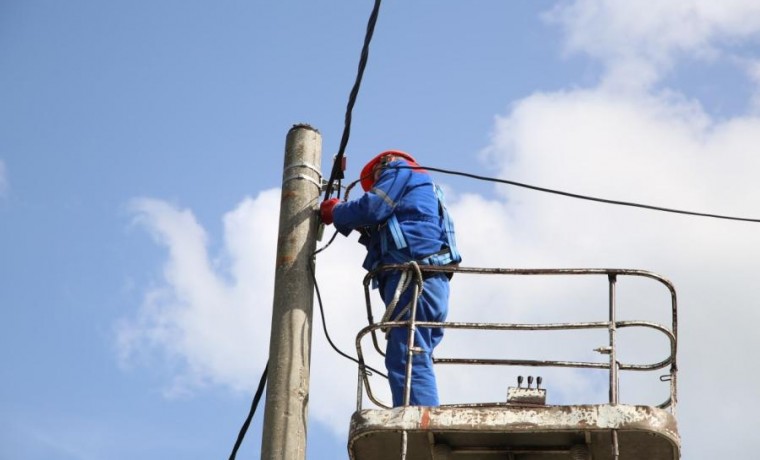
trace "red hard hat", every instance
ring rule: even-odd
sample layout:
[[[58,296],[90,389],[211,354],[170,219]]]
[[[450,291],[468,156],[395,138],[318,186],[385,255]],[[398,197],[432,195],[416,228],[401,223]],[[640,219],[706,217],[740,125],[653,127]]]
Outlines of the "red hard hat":
[[[375,180],[373,172],[374,167],[381,161],[383,157],[391,155],[404,158],[412,166],[419,166],[411,155],[402,151],[392,150],[388,150],[379,154],[367,163],[362,169],[360,177],[361,185],[365,192],[370,190],[374,184]]]

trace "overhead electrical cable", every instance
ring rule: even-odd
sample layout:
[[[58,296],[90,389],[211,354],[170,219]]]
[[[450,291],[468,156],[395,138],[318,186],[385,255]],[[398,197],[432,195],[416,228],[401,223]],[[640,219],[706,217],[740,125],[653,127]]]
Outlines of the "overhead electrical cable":
[[[314,272],[310,265],[310,270],[312,275],[322,320],[323,330],[328,342],[337,353],[347,359],[352,361],[368,371],[373,372],[387,379],[387,375],[382,372],[367,365],[362,361],[355,358],[341,351],[332,341],[327,328],[323,304],[317,280]]]
[[[263,392],[266,383],[268,371],[268,362],[263,372],[248,415],[241,428],[229,458],[229,460],[235,460],[238,451],[252,420]]]
[[[324,199],[328,199],[332,193],[336,180],[338,183],[338,198],[340,194],[340,182],[343,177],[343,160],[350,135],[352,119],[352,112],[356,101],[368,60],[369,48],[374,32],[382,0],[375,0],[373,8],[368,20],[356,77],[354,84],[350,92],[345,114],[344,127],[338,151],[334,159],[331,174],[325,189]],[[365,364],[340,350],[333,342],[327,329],[323,305],[314,269],[310,266],[320,310],[324,333],[329,344],[338,354],[356,363],[365,369],[387,378],[385,374]],[[337,234],[337,229],[328,242],[323,247],[316,250],[312,256],[315,256],[327,248],[334,241]],[[346,196],[355,183],[354,181],[346,190]]]
[[[652,205],[596,197],[584,195],[553,189],[526,184],[509,180],[478,175],[469,173],[427,166],[408,166],[402,165],[393,167],[401,169],[424,169],[441,173],[466,177],[484,181],[506,184],[542,192],[549,193],[579,199],[622,206],[626,206],[672,213],[695,216],[737,221],[760,223],[760,219],[699,212],[676,209]]]
[[[343,160],[350,133],[352,114],[368,59],[369,47],[374,31],[379,11],[381,0],[375,0],[373,9],[369,18],[355,82],[350,93],[345,115],[344,128],[339,149],[334,160],[331,174],[325,190],[325,199],[331,195],[336,179],[338,183],[338,196],[340,192],[340,181],[343,177]],[[269,363],[267,364],[261,378],[248,415],[240,431],[229,459],[234,460],[236,455],[254,415],[266,383]],[[365,368],[385,377],[385,374],[379,372],[338,350],[331,341],[327,332],[321,300],[316,282],[316,277],[314,277],[315,284],[322,314],[323,325],[329,342],[337,352],[354,361]]]
[[[352,111],[356,101],[361,83],[368,59],[369,51],[369,47],[374,31],[379,11],[381,0],[375,0],[373,9],[369,18],[362,49],[356,79],[350,93],[345,115],[344,128],[338,152],[334,158],[332,169],[329,180],[325,189],[324,199],[329,198],[333,190],[334,182],[337,180],[339,184],[343,176],[343,160],[350,135],[352,116]],[[338,194],[340,194],[340,187],[338,187]]]

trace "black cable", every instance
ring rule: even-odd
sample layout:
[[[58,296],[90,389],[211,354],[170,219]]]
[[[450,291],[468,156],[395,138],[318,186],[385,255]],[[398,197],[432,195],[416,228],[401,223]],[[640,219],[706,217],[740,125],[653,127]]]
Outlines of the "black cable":
[[[328,342],[337,353],[345,358],[350,360],[359,365],[360,367],[386,378],[387,378],[387,375],[367,365],[363,362],[341,351],[332,341],[327,328],[322,299],[315,274],[312,264],[309,264],[309,268],[313,279],[322,321],[323,329]]]
[[[328,199],[332,193],[333,185],[334,182],[343,178],[342,161],[349,138],[352,118],[352,111],[355,104],[356,100],[368,59],[369,47],[374,31],[379,11],[381,0],[375,0],[373,9],[369,18],[360,58],[356,80],[350,93],[345,115],[344,128],[338,152],[333,163],[331,174],[325,192],[324,199]]]
[[[336,228],[333,234],[329,240],[325,245],[318,249],[312,255],[315,256],[329,247],[333,242],[336,238],[339,232]],[[348,200],[349,194],[351,190],[356,184],[360,182],[360,179],[352,182],[347,186],[345,191],[344,200]]]
[[[334,161],[330,178],[326,188],[325,199],[329,197],[332,192],[333,185],[336,179],[338,180],[338,190],[340,195],[340,181],[343,177],[342,162],[350,134],[351,117],[361,83],[368,58],[369,45],[371,41],[380,7],[381,0],[376,0],[369,19],[360,58],[356,80],[350,93],[346,111],[344,129],[338,153]],[[268,363],[263,372],[248,415],[241,428],[230,456],[228,460],[234,460],[254,415],[263,392],[267,378],[268,368]],[[330,345],[341,355],[355,362],[361,366],[387,378],[387,376],[339,350],[333,343],[328,334],[320,295],[314,271],[310,263],[309,267],[313,278],[321,312],[324,331]],[[327,244],[317,252],[321,252],[329,246],[335,238],[337,231]]]
[[[229,458],[229,460],[235,460],[238,451],[254,416],[264,390],[267,379],[268,369],[268,362],[262,374],[257,390],[253,399],[249,413],[241,428]],[[337,353],[346,358],[356,363],[367,372],[370,371],[387,378],[387,375],[371,367],[343,352],[334,344],[329,334],[326,324],[326,320],[322,300],[314,270],[310,262],[308,266],[313,279],[322,321],[323,329],[328,342]],[[314,253],[314,255],[323,250],[334,240],[337,234],[337,230],[326,246]]]
[[[332,236],[329,240],[325,245],[314,252],[313,256],[315,256],[326,249],[332,244],[336,237],[338,233],[336,229]]]
[[[248,415],[241,428],[232,451],[228,460],[235,460],[237,452],[249,427],[254,415],[263,392],[267,378],[268,370],[268,361],[263,372]]]
[[[730,216],[690,211],[676,209],[630,202],[607,199],[583,195],[530,185],[513,181],[478,175],[470,173],[462,172],[427,166],[413,166],[402,165],[393,167],[400,169],[424,169],[441,173],[466,177],[486,181],[506,184],[538,191],[560,195],[568,197],[604,203],[616,205],[634,207],[679,214],[728,220],[760,223],[760,219]]]

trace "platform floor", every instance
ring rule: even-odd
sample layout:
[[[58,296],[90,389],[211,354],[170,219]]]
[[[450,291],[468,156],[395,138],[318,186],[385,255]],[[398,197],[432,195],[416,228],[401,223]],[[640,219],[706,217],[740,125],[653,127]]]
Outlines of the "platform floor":
[[[619,454],[618,460],[678,460],[680,456],[680,441],[675,418],[667,411],[647,406],[615,405],[537,406],[518,406],[506,404],[497,404],[475,407],[444,406],[435,408],[417,407],[360,410],[352,415],[348,447],[351,460],[381,460],[401,458],[402,432],[407,431],[407,460],[472,460],[476,459],[547,460],[615,460],[612,451],[612,429],[617,431]]]

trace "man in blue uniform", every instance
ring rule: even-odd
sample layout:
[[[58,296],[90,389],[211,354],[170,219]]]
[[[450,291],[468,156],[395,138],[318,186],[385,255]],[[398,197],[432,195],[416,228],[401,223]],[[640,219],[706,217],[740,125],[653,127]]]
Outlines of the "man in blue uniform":
[[[444,265],[460,263],[461,259],[456,248],[453,225],[445,208],[442,194],[427,172],[419,166],[411,155],[400,151],[387,151],[378,155],[362,168],[361,184],[366,193],[359,199],[343,203],[335,198],[323,202],[319,210],[323,222],[328,225],[334,222],[337,229],[346,236],[356,228],[362,235],[358,241],[368,248],[363,267],[369,271],[386,264],[398,264],[416,260],[420,265]],[[439,406],[439,401],[431,354],[443,337],[443,328],[417,328],[414,345],[421,348],[422,352],[413,356],[410,405]],[[419,294],[416,316],[417,321],[444,322],[448,313],[449,277],[446,273],[424,273],[423,291]],[[386,350],[386,363],[394,407],[403,405],[408,330],[403,327],[390,329]],[[387,307],[391,302],[402,274],[398,271],[383,271],[377,277],[380,294]],[[391,320],[405,320],[409,318],[409,310],[403,311],[412,296],[410,288],[400,296]]]

